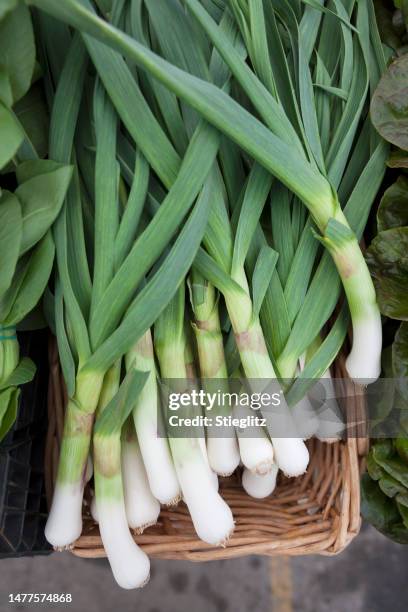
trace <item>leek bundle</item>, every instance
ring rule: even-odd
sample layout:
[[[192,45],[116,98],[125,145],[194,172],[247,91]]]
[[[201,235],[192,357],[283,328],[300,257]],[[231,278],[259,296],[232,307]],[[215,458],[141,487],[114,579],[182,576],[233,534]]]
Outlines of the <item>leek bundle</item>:
[[[156,522],[160,504],[172,505],[184,498],[198,536],[212,545],[225,545],[235,526],[232,514],[219,492],[217,475],[228,475],[243,463],[243,488],[257,499],[273,494],[279,469],[289,478],[305,473],[309,459],[305,438],[338,439],[344,424],[335,409],[332,428],[314,410],[308,396],[316,378],[325,378],[344,341],[351,317],[354,341],[346,363],[349,376],[364,385],[380,375],[381,323],[372,282],[358,243],[383,176],[387,147],[370,127],[367,105],[386,62],[378,34],[371,0],[340,0],[336,3],[253,0],[206,1],[192,0],[90,2],[86,0],[34,0],[30,2],[53,18],[40,13],[40,33],[46,53],[51,110],[50,155],[60,163],[74,165],[73,179],[54,230],[58,266],[53,283],[53,322],[69,397],[55,495],[45,535],[56,548],[68,547],[81,534],[83,490],[90,476],[87,466],[94,461],[94,512],[116,580],[126,588],[143,584],[149,571],[141,551],[131,544],[129,528],[139,531]],[[267,426],[254,426],[247,436],[229,427],[218,438],[203,430],[180,437],[158,434],[167,428],[158,375],[178,392],[197,387],[228,391],[238,382],[241,393],[279,389],[282,401],[274,412],[260,410]],[[247,413],[238,401],[235,407],[216,406],[217,414],[230,417]],[[122,544],[123,556],[115,549],[113,532]],[[62,40],[67,51],[66,58],[57,53]],[[139,566],[129,573],[128,566],[138,559]],[[343,286],[345,298],[335,312]]]

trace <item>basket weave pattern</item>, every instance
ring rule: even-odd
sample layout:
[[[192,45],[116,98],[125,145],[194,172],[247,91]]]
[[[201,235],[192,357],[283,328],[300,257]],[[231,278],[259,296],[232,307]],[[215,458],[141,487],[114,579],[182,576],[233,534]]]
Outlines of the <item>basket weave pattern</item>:
[[[360,528],[360,499],[359,484],[361,465],[367,450],[367,440],[362,436],[330,444],[311,439],[308,443],[311,460],[306,474],[298,478],[279,477],[277,488],[271,497],[264,500],[256,500],[248,496],[241,486],[239,473],[220,480],[220,492],[231,508],[235,519],[235,530],[226,547],[216,548],[201,541],[196,535],[186,507],[183,502],[173,509],[162,508],[158,524],[145,530],[143,534],[134,534],[135,540],[150,556],[171,559],[187,559],[193,561],[201,561],[232,558],[251,554],[276,555],[336,554],[343,550],[358,533]],[[62,436],[66,396],[55,342],[52,338],[50,342],[50,374],[48,405],[49,421],[45,458],[47,499],[50,505],[57,469],[59,452]],[[84,526],[82,535],[73,545],[72,552],[77,556],[93,558],[105,556],[98,528],[89,513],[89,492],[86,491],[84,503]],[[349,421],[356,419],[363,420],[365,411],[364,397],[360,394],[353,396],[349,393],[345,412]],[[335,377],[345,377],[344,358],[340,356],[335,365]],[[344,384],[352,385],[351,381],[345,380]]]

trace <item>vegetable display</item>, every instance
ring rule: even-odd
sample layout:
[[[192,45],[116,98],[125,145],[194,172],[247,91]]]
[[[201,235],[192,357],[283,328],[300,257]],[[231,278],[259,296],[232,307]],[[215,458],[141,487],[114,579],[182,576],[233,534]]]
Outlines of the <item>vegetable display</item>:
[[[27,358],[20,359],[16,328],[22,323],[24,329],[35,328],[38,324],[38,306],[47,284],[53,265],[55,249],[50,228],[60,211],[71,178],[72,168],[68,165],[58,164],[50,159],[40,159],[47,149],[46,140],[47,118],[40,78],[40,71],[36,59],[33,27],[29,9],[22,3],[6,2],[1,5],[0,18],[0,121],[1,128],[0,151],[0,169],[2,176],[0,197],[0,440],[4,438],[16,418],[20,391],[19,386],[31,380],[35,371],[35,365]]]
[[[226,546],[234,528],[234,516],[218,489],[218,477],[229,476],[242,465],[242,487],[258,500],[272,494],[278,478],[299,476],[307,470],[309,458],[307,439],[315,436],[326,443],[340,439],[346,425],[336,404],[317,411],[311,393],[318,378],[334,391],[330,370],[351,328],[351,348],[345,363],[349,378],[363,387],[377,380],[381,370],[382,335],[381,310],[397,308],[387,294],[403,273],[396,262],[391,276],[380,233],[369,250],[369,268],[359,245],[384,174],[390,147],[372,125],[369,114],[371,99],[387,66],[390,50],[382,45],[372,0],[94,0],[30,0],[49,115],[48,160],[20,159],[15,171],[20,186],[0,208],[11,227],[0,226],[8,241],[15,226],[5,207],[21,200],[23,219],[15,261],[49,242],[48,265],[37,266],[43,272],[30,311],[41,296],[56,260],[44,300],[47,321],[55,334],[68,397],[58,471],[45,537],[57,549],[69,548],[81,534],[84,490],[92,490],[91,514],[96,522],[116,581],[124,588],[140,587],[149,579],[149,560],[131,536],[157,522],[161,506],[185,502],[198,537],[212,546]],[[201,390],[236,395],[236,403],[227,406],[218,400],[186,411],[189,417],[210,410],[226,423],[216,436],[207,423],[176,436],[169,425],[168,396]],[[246,395],[268,393],[280,396],[273,410],[259,408],[264,424],[254,422],[246,433],[230,424],[234,418],[249,418],[254,411],[239,401]],[[391,195],[392,206],[379,206],[383,233],[398,232],[395,248],[404,247],[403,229],[393,221],[404,212]],[[41,221],[24,234],[24,195],[42,200]],[[10,8],[31,16],[26,5],[9,1]],[[17,320],[9,315],[3,318],[5,330]],[[5,163],[21,150],[22,138]]]
[[[389,382],[380,402],[376,417],[377,428],[382,434],[379,440],[374,440],[367,462],[367,471],[362,480],[362,512],[364,517],[380,531],[398,543],[408,544],[408,456],[407,452],[408,430],[407,408],[408,403],[407,373],[408,369],[408,268],[406,255],[408,246],[408,182],[405,172],[408,147],[408,129],[405,110],[408,101],[407,92],[404,88],[408,78],[408,56],[401,37],[406,39],[406,30],[403,24],[394,33],[394,38],[390,42],[397,57],[392,62],[383,76],[374,94],[371,105],[371,115],[374,126],[394,147],[387,162],[391,168],[401,168],[401,174],[384,192],[377,211],[377,234],[372,241],[367,254],[369,266],[375,283],[380,309],[384,317],[384,328],[387,338],[384,349],[382,363],[383,376]],[[398,21],[404,23],[408,7],[405,2],[401,4],[402,13],[398,14]],[[387,426],[389,422],[395,423],[391,432],[393,438],[387,436]]]

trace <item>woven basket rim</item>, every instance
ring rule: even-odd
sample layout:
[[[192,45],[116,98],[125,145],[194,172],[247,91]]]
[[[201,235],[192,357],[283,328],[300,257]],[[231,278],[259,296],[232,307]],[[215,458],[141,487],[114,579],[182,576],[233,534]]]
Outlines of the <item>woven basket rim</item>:
[[[281,477],[273,496],[264,500],[256,500],[248,496],[240,485],[238,473],[227,479],[221,479],[220,493],[229,504],[235,519],[235,530],[225,547],[216,548],[201,541],[195,534],[190,517],[183,502],[175,508],[162,508],[158,524],[145,530],[143,534],[133,534],[134,539],[150,556],[165,559],[187,559],[193,561],[204,561],[233,558],[253,554],[273,556],[278,555],[294,556],[312,554],[335,555],[342,551],[358,533],[361,525],[360,508],[360,475],[368,448],[368,438],[361,436],[329,444],[314,439],[307,442],[312,460],[305,475],[290,479]],[[64,407],[67,401],[55,338],[51,337],[49,345],[50,369],[48,400],[48,429],[45,454],[45,477],[47,501],[50,507],[57,468],[64,418]],[[97,558],[106,556],[97,526],[90,515],[88,502],[85,495],[83,532],[70,551],[80,557]],[[347,396],[347,419],[363,421],[365,417],[365,396],[360,393]],[[340,353],[335,363],[335,375],[352,385],[346,374],[344,353]]]

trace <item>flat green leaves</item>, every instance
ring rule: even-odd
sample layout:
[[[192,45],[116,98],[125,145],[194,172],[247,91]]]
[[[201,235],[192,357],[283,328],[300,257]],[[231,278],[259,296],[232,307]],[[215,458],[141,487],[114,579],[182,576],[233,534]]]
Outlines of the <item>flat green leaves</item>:
[[[28,90],[30,86],[33,74],[35,63],[35,51],[34,36],[29,9],[20,1],[15,9],[9,12],[0,22],[0,66],[2,74],[7,75],[11,91],[13,103],[20,99]],[[10,5],[8,1],[5,6]]]
[[[321,378],[328,369],[335,359],[343,343],[346,336],[349,323],[349,318],[347,308],[343,306],[334,324],[324,340],[316,351],[308,361],[287,394],[287,401],[289,406],[293,406],[304,397],[305,393],[314,385],[314,380]]]
[[[11,11],[17,6],[18,0],[2,0],[1,4],[0,5],[0,20],[2,19]]]
[[[85,35],[84,39],[92,60],[118,114],[131,135],[143,152],[146,158],[155,169],[160,178],[166,186],[170,186],[175,180],[179,166],[179,159],[177,154],[143,96],[137,83],[121,55],[117,53],[90,37]]]
[[[211,206],[211,190],[206,182],[189,217],[160,267],[149,280],[134,300],[122,322],[111,335],[95,352],[86,365],[87,370],[98,370],[106,371],[114,362],[118,358],[128,351],[131,347],[147,330],[154,322],[170,301],[187,274],[195,258],[205,231]]]
[[[400,227],[381,232],[372,242],[367,254],[367,261],[374,280],[381,312],[387,316],[402,320],[408,320],[408,262],[407,258],[408,246],[408,227]]]
[[[148,189],[150,168],[143,155],[138,150],[136,156],[134,172],[132,176],[131,187],[124,212],[121,219],[120,224],[115,240],[115,270],[118,269],[129,252],[136,237],[137,231],[147,195]]]
[[[72,168],[49,161],[30,161],[17,166],[17,178],[21,183],[14,194],[3,191],[0,200],[0,322],[6,326],[14,326],[21,322],[38,304],[43,294],[51,273],[54,260],[55,247],[49,228],[61,208],[71,176]],[[6,388],[2,394],[2,399],[4,411],[3,422],[7,424],[16,410],[17,394]],[[4,382],[11,387],[27,382],[32,373],[27,368],[28,362],[22,361],[13,374],[13,378]],[[4,408],[6,401],[8,407]]]
[[[385,192],[381,200],[377,213],[377,224],[379,232],[393,228],[408,226],[408,179],[402,174],[393,185],[391,185]]]
[[[15,270],[20,252],[23,225],[21,207],[18,198],[11,193],[3,191],[0,198],[0,259],[1,263],[0,270],[0,297],[8,289],[11,283]]]
[[[268,173],[259,164],[254,164],[249,175],[248,182],[243,199],[240,215],[236,232],[232,265],[231,271],[233,275],[243,267],[249,248],[251,242],[269,193],[272,183],[272,176]]]
[[[18,150],[24,138],[24,134],[22,129],[15,119],[11,111],[0,102],[0,131],[1,135],[0,146],[0,170],[11,160]]]
[[[393,373],[397,380],[398,389],[405,402],[408,402],[408,322],[403,322],[400,326],[396,334],[392,347],[392,359]]]
[[[37,166],[41,173],[23,182],[17,189],[15,193],[21,204],[23,220],[23,233],[21,247],[22,254],[28,251],[46,232],[55,220],[61,209],[72,174],[72,166],[63,166],[57,167],[51,162],[53,170],[49,172],[44,169],[45,162],[24,162],[30,165],[30,169],[35,172]]]
[[[408,440],[406,436],[393,440],[385,439],[377,442],[372,446],[368,458],[368,474],[363,475],[362,484],[362,515],[381,532],[388,537],[397,542],[404,544],[408,544],[408,469],[407,456]]]
[[[240,293],[244,291],[239,284],[234,281],[215,260],[202,249],[200,248],[194,261],[194,266],[201,275],[222,293],[232,293],[230,292]]]
[[[35,0],[34,4],[69,22],[123,53],[143,69],[147,70],[167,87],[196,110],[207,120],[237,143],[262,165],[296,193],[318,215],[319,208],[332,205],[332,192],[330,186],[323,176],[308,164],[299,153],[280,138],[276,136],[251,114],[220,89],[179,69],[91,13],[81,5],[69,0],[58,6],[48,0]]]
[[[19,273],[16,277],[15,281],[18,287],[10,309],[2,322],[6,325],[15,325],[21,321],[38,303],[44,291],[50,276],[54,260],[55,248],[50,232],[47,232],[30,254]],[[14,292],[13,282],[9,292]]]
[[[268,246],[265,246],[260,250],[253,274],[252,281],[253,307],[253,311],[254,317],[258,317],[269,286],[274,273],[279,254]]]
[[[375,527],[379,531],[396,542],[404,544],[408,544],[408,532],[403,526],[397,507],[390,498],[385,495],[374,481],[373,482],[367,473],[362,477],[361,498],[362,504],[361,508],[363,517]]]
[[[393,62],[382,77],[372,99],[371,106],[371,116],[373,124],[383,138],[404,150],[408,150],[408,94],[406,85],[408,77],[408,56],[404,55]]]
[[[96,140],[95,175],[95,209],[94,268],[92,294],[92,307],[96,306],[113,277],[114,265],[114,251],[115,239],[119,223],[119,198],[118,189],[119,169],[116,155],[117,115],[101,83],[97,80],[94,92],[94,113]]]
[[[0,386],[0,392],[9,387],[18,386],[30,382],[33,378],[35,374],[36,368],[33,362],[28,358],[24,357],[6,380],[1,381]]]
[[[137,286],[168,244],[193,204],[209,173],[218,150],[219,142],[219,135],[213,128],[202,122],[192,138],[176,180],[159,209],[148,226],[138,238],[104,294],[103,298],[96,309],[91,322],[91,334],[93,347],[97,347],[113,330],[128,306]]]
[[[234,280],[247,272],[255,315],[259,315],[271,356],[283,376],[293,376],[300,355],[321,331],[335,306],[342,288],[334,266],[327,252],[319,261],[321,250],[310,229],[315,221],[333,249],[352,234],[329,220],[338,210],[337,188],[352,228],[361,236],[384,166],[384,151],[367,122],[368,92],[378,75],[382,56],[370,28],[370,13],[365,2],[310,2],[235,0],[228,5],[206,1],[131,2],[125,20],[121,1],[103,19],[89,0],[56,2],[33,0],[34,4],[78,29],[101,81],[100,96],[109,97],[112,107],[102,122],[95,112],[96,148],[92,138],[77,139],[88,145],[88,165],[79,159],[80,174],[87,175],[96,150],[98,171],[95,183],[107,185],[96,193],[96,215],[89,209],[87,224],[96,230],[97,249],[104,258],[90,262],[97,298],[91,312],[81,294],[68,244],[76,224],[58,220],[56,231],[61,277],[59,319],[71,351],[65,364],[71,380],[74,360],[84,369],[105,370],[133,344],[155,321],[184,279],[192,262],[204,278],[223,292],[243,291]],[[310,363],[310,372],[326,368],[338,351],[346,333],[347,313],[344,307],[326,344]],[[131,190],[129,196],[119,181],[120,202],[124,210],[120,223],[112,214],[118,203],[113,153],[118,147],[122,173]],[[86,88],[76,82],[75,96],[87,91],[82,102],[80,129],[94,84],[86,73]],[[78,335],[89,333],[89,350],[79,357]],[[118,143],[114,143],[116,112],[120,118]],[[263,207],[271,201],[272,227]],[[76,299],[83,318],[71,307]],[[71,145],[65,150],[64,161],[70,160]],[[66,215],[74,208],[68,198]],[[107,273],[100,284],[98,270]],[[76,123],[75,113],[68,113],[71,122]],[[110,217],[106,226],[101,221],[103,216]],[[198,218],[205,225],[193,227]],[[302,199],[312,215],[302,208]]]
[[[94,436],[108,437],[114,435],[120,435],[121,430],[127,418],[130,414],[145,383],[149,375],[149,372],[140,372],[134,368],[130,368],[118,391],[97,419],[94,428]]]

